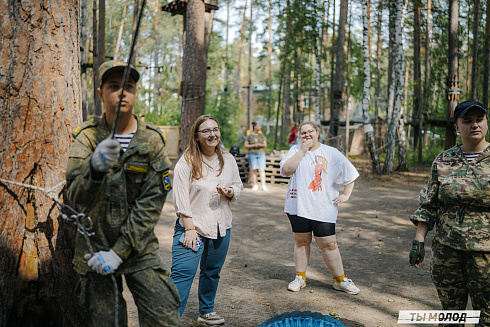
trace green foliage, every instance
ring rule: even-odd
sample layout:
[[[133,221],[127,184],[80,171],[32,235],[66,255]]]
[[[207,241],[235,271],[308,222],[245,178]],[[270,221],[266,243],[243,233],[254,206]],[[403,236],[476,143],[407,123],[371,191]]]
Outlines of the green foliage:
[[[422,153],[422,165],[426,166],[430,166],[434,160],[440,153],[444,151],[444,143],[439,141],[432,140],[427,143],[424,147]],[[419,165],[418,158],[418,148],[411,148],[407,150],[408,165]]]

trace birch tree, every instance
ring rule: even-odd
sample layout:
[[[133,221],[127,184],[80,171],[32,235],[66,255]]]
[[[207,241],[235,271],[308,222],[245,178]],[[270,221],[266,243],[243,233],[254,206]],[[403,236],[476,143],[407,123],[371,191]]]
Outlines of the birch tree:
[[[389,174],[393,172],[396,140],[396,133],[398,130],[399,138],[398,146],[399,144],[399,167],[403,169],[406,164],[406,141],[405,137],[404,124],[402,120],[403,116],[403,110],[404,74],[404,58],[402,38],[403,5],[402,1],[395,1],[392,5],[390,15],[393,15],[394,27],[394,45],[393,49],[394,59],[394,99],[392,119],[389,121],[386,140],[386,157],[383,169],[383,174]]]
[[[370,66],[369,43],[369,19],[368,0],[363,0],[362,4],[363,14],[363,49],[364,77],[363,98],[362,103],[364,122],[364,129],[366,141],[372,161],[372,173],[381,174],[381,170],[380,166],[378,153],[377,153],[374,135],[374,129],[370,122],[369,112],[370,94],[370,88],[371,84],[370,79]]]
[[[472,57],[471,78],[471,99],[476,100],[478,99],[477,89],[478,79],[478,40],[479,20],[480,4],[480,0],[474,0],[474,10],[473,33]]]
[[[313,0],[313,17],[312,21],[313,41],[312,39],[314,49],[315,59],[315,124],[320,127],[320,86],[321,82],[320,79],[321,71],[320,58],[317,44],[319,37],[318,37],[316,16],[315,15],[318,11],[317,4],[317,0]]]
[[[71,133],[81,121],[80,78],[80,49],[78,29],[79,5],[78,0],[46,0],[25,2],[17,1],[0,1],[0,10],[2,22],[0,26],[0,106],[1,110],[0,131],[1,146],[0,151],[0,238],[0,326],[87,326],[86,320],[74,294],[76,277],[71,264],[75,229],[71,223],[66,223],[60,216],[60,211],[53,199],[58,199],[64,183],[67,153],[71,145]],[[49,189],[50,199],[46,195]]]

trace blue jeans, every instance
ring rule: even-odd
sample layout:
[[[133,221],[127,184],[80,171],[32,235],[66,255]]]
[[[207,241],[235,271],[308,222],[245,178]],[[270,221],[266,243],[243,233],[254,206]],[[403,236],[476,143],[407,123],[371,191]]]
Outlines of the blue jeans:
[[[194,277],[200,260],[200,270],[198,290],[199,304],[199,312],[203,315],[214,311],[214,301],[220,277],[220,272],[225,261],[230,241],[231,229],[227,229],[226,236],[222,237],[218,234],[218,239],[211,239],[199,236],[203,244],[200,247],[197,252],[185,248],[179,241],[179,239],[186,229],[177,221],[174,232],[172,248],[172,265],[170,277],[176,286],[179,292],[182,304],[179,310],[181,316],[184,312]]]
[[[264,151],[263,151],[259,153],[249,153],[248,156],[249,163],[252,170],[263,169],[267,168],[266,167],[266,156]]]

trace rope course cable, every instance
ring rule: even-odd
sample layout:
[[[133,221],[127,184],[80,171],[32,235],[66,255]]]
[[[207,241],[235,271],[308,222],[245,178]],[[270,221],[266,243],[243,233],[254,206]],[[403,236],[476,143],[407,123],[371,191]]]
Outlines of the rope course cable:
[[[92,257],[95,253],[91,245],[89,237],[95,235],[91,231],[93,226],[91,218],[83,213],[79,212],[72,207],[62,202],[58,199],[58,195],[67,181],[63,181],[52,187],[48,188],[44,188],[28,184],[2,179],[0,177],[0,182],[40,191],[44,193],[49,198],[55,202],[60,206],[60,215],[64,221],[75,223],[77,227],[77,231],[82,234],[84,238],[90,253],[88,254],[86,258]],[[119,292],[115,276],[111,273],[111,279],[114,287],[115,305],[115,326],[119,326],[118,318],[119,296]],[[71,215],[66,214],[61,211],[64,209],[71,211]]]

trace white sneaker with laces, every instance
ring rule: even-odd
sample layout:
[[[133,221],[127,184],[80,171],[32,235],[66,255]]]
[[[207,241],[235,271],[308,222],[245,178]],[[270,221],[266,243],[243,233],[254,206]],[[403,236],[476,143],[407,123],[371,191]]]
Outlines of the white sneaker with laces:
[[[266,185],[263,185],[262,188],[263,191],[268,191],[268,189]]]
[[[333,287],[336,290],[343,291],[349,294],[350,294],[354,295],[359,293],[360,289],[356,287],[352,280],[347,278],[348,277],[344,277],[343,281],[341,283],[337,283],[337,281],[334,282]]]
[[[257,184],[253,186],[252,190],[254,191],[258,190],[258,185]]]
[[[306,285],[306,283],[300,275],[296,275],[295,279],[290,283],[289,282],[288,289],[290,291],[296,292],[300,291],[300,289],[305,287]]]
[[[217,314],[216,312],[210,312],[212,313],[203,314],[199,314],[197,321],[200,322],[204,323],[208,325],[220,325],[225,323],[225,319]]]

